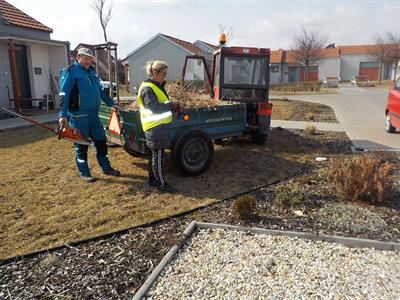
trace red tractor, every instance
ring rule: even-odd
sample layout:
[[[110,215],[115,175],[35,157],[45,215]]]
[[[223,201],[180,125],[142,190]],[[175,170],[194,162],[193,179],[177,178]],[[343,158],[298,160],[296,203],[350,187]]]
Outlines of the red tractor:
[[[272,103],[268,103],[269,89],[269,73],[270,49],[260,48],[234,47],[222,47],[213,53],[213,62],[211,76],[209,72],[204,56],[187,56],[185,62],[182,74],[182,78],[184,78],[188,59],[202,60],[205,67],[205,72],[211,88],[210,94],[211,98],[218,100],[226,100],[242,102],[247,104],[247,126],[246,133],[250,133],[253,143],[262,144],[266,142],[270,126],[272,109]]]

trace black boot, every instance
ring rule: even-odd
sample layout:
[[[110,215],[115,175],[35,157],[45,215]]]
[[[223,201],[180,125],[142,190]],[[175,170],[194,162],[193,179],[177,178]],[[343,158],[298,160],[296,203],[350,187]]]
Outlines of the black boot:
[[[157,187],[161,184],[159,180],[158,180],[154,174],[152,167],[152,158],[149,158],[148,167],[148,185],[152,187]]]
[[[175,188],[171,186],[167,183],[163,184],[165,185],[159,185],[157,188],[159,191],[169,193],[176,193],[178,190]]]

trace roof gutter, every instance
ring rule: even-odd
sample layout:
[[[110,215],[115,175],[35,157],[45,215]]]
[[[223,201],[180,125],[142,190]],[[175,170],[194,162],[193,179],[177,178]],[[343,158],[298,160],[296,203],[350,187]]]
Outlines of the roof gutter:
[[[0,40],[9,40],[9,39],[27,42],[39,43],[43,44],[54,45],[58,46],[63,45],[69,47],[70,45],[69,41],[59,41],[53,40],[35,39],[30,38],[15,36],[11,35],[1,36],[0,34]]]

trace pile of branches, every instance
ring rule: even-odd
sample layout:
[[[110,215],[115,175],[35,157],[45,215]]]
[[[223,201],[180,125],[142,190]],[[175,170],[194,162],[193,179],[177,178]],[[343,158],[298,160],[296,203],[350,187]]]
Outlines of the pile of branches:
[[[188,91],[184,84],[174,81],[172,81],[167,83],[165,88],[169,97],[171,101],[179,103],[181,107],[185,109],[192,108],[206,108],[229,104],[230,102],[220,100],[210,99],[208,93],[204,90],[192,91]],[[137,102],[135,101],[127,108],[130,110],[138,110],[139,108]]]

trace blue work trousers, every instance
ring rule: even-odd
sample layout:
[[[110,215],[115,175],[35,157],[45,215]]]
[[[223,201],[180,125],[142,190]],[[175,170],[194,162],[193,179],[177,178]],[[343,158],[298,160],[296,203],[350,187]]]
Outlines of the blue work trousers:
[[[96,150],[96,158],[103,172],[112,169],[108,158],[108,154],[105,133],[102,125],[98,115],[98,111],[90,111],[92,112],[85,113],[75,114],[70,117],[69,126],[72,128],[78,128],[82,136],[86,138],[91,138],[93,141],[93,145]],[[76,163],[79,173],[83,176],[90,176],[90,170],[88,164],[87,154],[89,145],[83,145],[74,143],[75,159]]]

